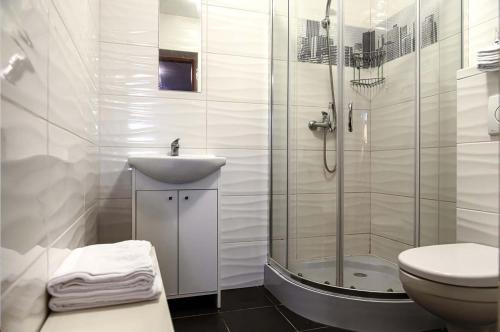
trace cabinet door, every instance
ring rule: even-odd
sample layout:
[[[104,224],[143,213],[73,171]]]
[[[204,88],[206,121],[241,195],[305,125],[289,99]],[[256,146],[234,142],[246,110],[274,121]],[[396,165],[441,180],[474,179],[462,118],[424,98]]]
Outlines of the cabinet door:
[[[178,294],[178,198],[177,191],[137,191],[136,214],[136,237],[140,240],[147,240],[151,242],[155,248],[161,272],[164,288],[167,295],[174,295]]]
[[[187,190],[179,192],[179,294],[187,294],[216,291],[217,287],[217,190]]]

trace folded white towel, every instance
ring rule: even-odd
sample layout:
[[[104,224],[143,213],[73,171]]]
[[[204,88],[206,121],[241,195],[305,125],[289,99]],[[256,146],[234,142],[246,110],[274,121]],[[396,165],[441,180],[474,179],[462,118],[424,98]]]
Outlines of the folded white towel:
[[[73,250],[50,279],[47,286],[48,293],[59,298],[67,297],[72,298],[76,296],[91,298],[100,294],[112,295],[121,294],[123,290],[148,291],[152,288],[155,278],[156,272],[153,266],[153,261],[150,255],[152,245],[146,241],[125,241],[113,244],[93,245]]]
[[[133,288],[117,291],[113,294],[107,291],[97,292],[90,296],[57,297],[52,297],[49,302],[49,307],[52,311],[59,312],[63,312],[100,307],[139,302],[158,299],[162,292],[162,285],[158,267],[155,266],[155,277],[154,282],[149,289],[138,290]]]

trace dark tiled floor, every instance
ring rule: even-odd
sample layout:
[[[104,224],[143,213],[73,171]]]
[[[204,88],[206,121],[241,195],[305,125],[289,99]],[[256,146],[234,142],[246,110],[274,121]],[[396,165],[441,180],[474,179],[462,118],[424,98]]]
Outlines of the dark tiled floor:
[[[222,307],[219,311],[216,307],[216,296],[207,296],[183,299],[169,300],[169,305],[176,332],[293,332],[297,331],[326,332],[348,332],[350,331],[332,327],[328,327],[301,317],[286,308],[263,287],[253,287],[233,290],[222,291]],[[446,332],[444,331],[431,331],[435,332]]]

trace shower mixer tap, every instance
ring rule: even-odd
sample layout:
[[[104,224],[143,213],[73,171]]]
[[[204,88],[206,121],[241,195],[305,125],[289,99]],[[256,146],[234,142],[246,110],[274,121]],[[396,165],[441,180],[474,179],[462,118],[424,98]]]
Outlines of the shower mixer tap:
[[[321,128],[325,129],[329,131],[333,131],[332,122],[330,118],[330,115],[326,112],[322,111],[322,119],[321,121],[317,121],[315,120],[309,121],[308,126],[310,130],[316,130],[317,128]]]

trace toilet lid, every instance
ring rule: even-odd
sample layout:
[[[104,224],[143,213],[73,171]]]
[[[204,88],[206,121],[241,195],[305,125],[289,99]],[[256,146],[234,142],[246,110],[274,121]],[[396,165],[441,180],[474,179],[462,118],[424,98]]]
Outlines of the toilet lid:
[[[470,287],[498,287],[499,259],[499,252],[498,248],[472,243],[460,243],[456,244],[450,244],[429,246],[410,249],[403,252],[398,256],[399,267],[403,270],[418,277],[424,278],[429,280],[451,285]]]

